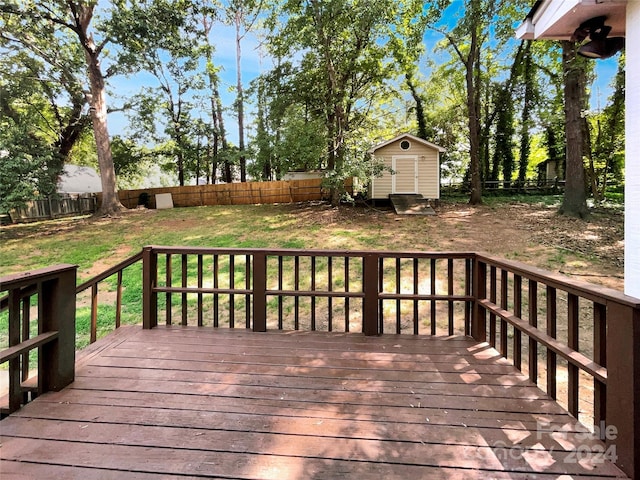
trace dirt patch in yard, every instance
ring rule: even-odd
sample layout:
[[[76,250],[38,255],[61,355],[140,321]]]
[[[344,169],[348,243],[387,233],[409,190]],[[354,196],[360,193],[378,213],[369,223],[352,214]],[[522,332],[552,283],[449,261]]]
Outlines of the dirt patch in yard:
[[[364,206],[333,208],[326,205],[301,204],[288,207],[309,222],[316,223],[328,229],[366,226],[370,229],[379,229],[391,249],[446,251],[477,251],[525,263],[619,290],[623,290],[624,242],[624,216],[621,209],[605,208],[594,209],[588,221],[562,216],[557,213],[557,206],[523,203],[471,206],[466,203],[443,203],[435,209],[437,216],[398,215],[389,207],[372,208]]]

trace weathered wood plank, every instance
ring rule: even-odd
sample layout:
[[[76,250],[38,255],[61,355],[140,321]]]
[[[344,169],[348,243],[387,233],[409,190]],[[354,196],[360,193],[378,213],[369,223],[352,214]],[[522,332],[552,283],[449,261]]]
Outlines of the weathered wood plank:
[[[587,430],[514,368],[495,358],[495,350],[466,338],[448,337],[427,340],[393,335],[369,338],[356,334],[254,332],[178,326],[151,330],[124,329],[83,355],[73,384],[60,392],[49,392],[2,421],[0,459],[10,478],[123,478],[280,478],[403,478],[556,478],[561,475],[588,475],[592,478],[620,477],[620,471],[610,462],[601,462],[603,445],[585,434]]]
[[[270,388],[309,388],[309,380],[313,379],[313,390],[345,390],[363,392],[380,392],[457,395],[464,396],[483,396],[528,399],[546,399],[535,386],[526,384],[510,386],[501,384],[496,380],[492,382],[484,381],[484,377],[473,372],[459,374],[463,377],[474,381],[470,383],[424,383],[409,379],[405,380],[400,376],[396,379],[384,381],[380,379],[375,380],[354,378],[342,380],[327,376],[313,375],[311,371],[304,377],[282,373],[233,372],[235,378],[229,379],[228,373],[193,370],[158,368],[138,368],[131,365],[125,367],[99,366],[86,366],[77,377],[77,388],[83,388],[82,378],[112,378],[153,381],[178,381],[192,383],[208,383],[222,385],[256,386]]]
[[[358,476],[363,475],[367,478],[424,478],[425,469],[449,467],[467,470],[482,470],[486,478],[496,472],[506,471],[523,473],[580,474],[594,473],[612,477],[618,473],[616,468],[607,464],[597,468],[585,468],[579,463],[566,462],[566,452],[531,451],[521,455],[500,454],[492,448],[396,443],[370,445],[352,438],[346,445],[335,440],[317,446],[301,435],[257,446],[260,440],[248,435],[235,445],[217,443],[216,432],[192,432],[188,438],[183,431],[176,437],[165,434],[155,444],[150,437],[138,437],[141,429],[135,429],[136,438],[142,445],[131,443],[132,439],[119,440],[119,444],[96,443],[87,438],[79,449],[75,443],[42,439],[36,445],[27,439],[2,436],[3,456],[9,460],[27,460],[33,457],[43,457],[53,462],[63,462],[68,465],[94,466],[98,468],[113,468],[114,464],[124,469],[173,474],[184,474],[240,478],[329,478]],[[89,434],[95,429],[88,427],[80,430]],[[160,446],[157,443],[172,442],[171,446]],[[233,447],[238,451],[227,451]]]
[[[561,450],[569,455],[579,448],[581,455],[592,457],[600,451],[601,443],[590,437],[572,434],[562,435],[549,431],[539,431],[534,436],[520,429],[511,428],[507,423],[501,429],[471,427],[462,423],[445,425],[433,423],[425,416],[418,422],[399,422],[391,420],[350,420],[322,418],[288,417],[285,408],[275,408],[268,414],[226,413],[185,410],[177,411],[160,407],[153,408],[85,405],[81,411],[73,411],[55,404],[49,404],[47,409],[40,409],[37,419],[25,415],[17,415],[3,423],[2,434],[6,436],[26,437],[35,436],[49,439],[100,443],[95,439],[87,438],[87,432],[75,432],[75,427],[85,430],[91,426],[96,434],[115,436],[106,443],[118,443],[117,437],[133,438],[139,435],[156,445],[160,445],[164,436],[169,438],[167,446],[171,446],[180,435],[191,435],[193,430],[198,438],[210,434],[216,437],[216,444],[231,445],[238,443],[238,432],[251,433],[252,438],[265,437],[264,446],[279,441],[278,436],[314,438],[318,444],[332,438],[332,445],[356,439],[381,442],[403,442],[408,444],[457,445],[479,447],[496,447],[512,449],[545,450]],[[60,430],[60,420],[68,421],[72,428]],[[322,445],[310,448],[309,456]],[[186,436],[180,443],[185,447],[187,442]],[[347,443],[337,450],[349,448]],[[201,449],[200,445],[188,448]],[[295,443],[295,438],[286,440]],[[410,463],[407,456],[405,462]]]
[[[520,412],[503,412],[430,408],[424,405],[405,406],[381,409],[376,406],[342,404],[339,409],[328,409],[322,404],[317,405],[290,399],[283,400],[255,399],[247,398],[240,402],[234,397],[227,398],[217,397],[213,402],[211,397],[180,394],[146,393],[142,395],[136,392],[89,390],[76,390],[70,389],[63,392],[51,392],[41,397],[39,401],[64,404],[75,404],[80,409],[87,405],[118,405],[131,407],[164,408],[172,410],[182,410],[270,415],[277,409],[286,408],[288,416],[295,417],[340,419],[352,421],[364,420],[393,421],[400,423],[422,423],[428,418],[431,424],[459,426],[463,424],[469,426],[519,429],[528,431],[535,430],[538,425],[548,425],[559,431],[566,432],[587,432],[586,428],[564,413],[560,414]],[[31,417],[31,410],[23,410],[15,415]]]

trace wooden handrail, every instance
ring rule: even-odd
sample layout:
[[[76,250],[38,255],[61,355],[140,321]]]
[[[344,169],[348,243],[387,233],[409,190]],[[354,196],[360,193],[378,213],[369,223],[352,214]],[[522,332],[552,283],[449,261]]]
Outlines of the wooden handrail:
[[[76,287],[76,293],[79,293],[121,271],[137,262],[139,262],[142,258],[142,250],[140,252],[124,260],[105,271],[94,277],[84,282]]]
[[[58,334],[57,330],[52,332],[44,333],[30,339],[22,342],[16,345],[0,351],[0,364],[13,359],[36,348],[40,347],[58,338]]]
[[[477,259],[482,261],[489,265],[520,275],[527,278],[544,284],[579,296],[598,303],[606,303],[610,301],[629,306],[633,308],[640,308],[640,299],[625,295],[624,293],[617,290],[572,278],[567,276],[524,264],[520,262],[498,258],[490,255],[479,253],[475,255]]]

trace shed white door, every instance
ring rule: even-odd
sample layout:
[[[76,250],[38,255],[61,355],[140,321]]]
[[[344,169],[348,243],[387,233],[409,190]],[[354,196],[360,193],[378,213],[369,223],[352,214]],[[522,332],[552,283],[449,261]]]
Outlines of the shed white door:
[[[411,194],[418,193],[418,160],[417,156],[394,156],[392,159],[392,168],[395,173],[392,177],[392,194]]]

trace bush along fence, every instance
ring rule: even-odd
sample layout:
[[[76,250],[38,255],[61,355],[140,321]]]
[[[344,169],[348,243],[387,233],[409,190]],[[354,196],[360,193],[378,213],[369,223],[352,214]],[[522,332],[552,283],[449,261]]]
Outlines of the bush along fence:
[[[82,215],[95,212],[97,207],[97,199],[95,195],[91,194],[70,194],[62,196],[51,196],[47,198],[30,201],[22,207],[12,209],[9,213],[12,222],[16,223],[43,220],[75,215]]]
[[[119,190],[119,197],[124,206],[128,208],[135,208],[139,205],[143,205],[148,208],[156,208],[156,194],[171,193],[174,207],[189,207],[211,205],[237,205],[287,203],[320,200],[327,198],[328,190],[322,187],[322,179],[309,179],[305,180],[276,181],[264,182],[248,182],[225,184],[215,184],[191,186],[153,188],[130,190]],[[348,180],[345,186],[348,191],[352,190],[352,181]]]

